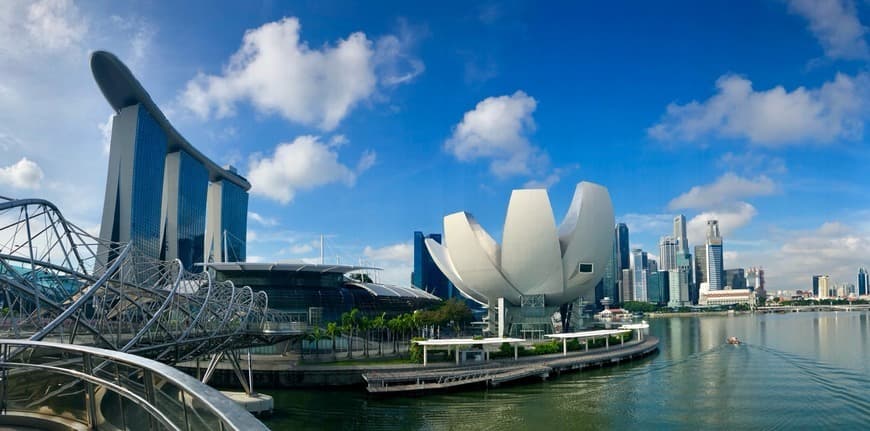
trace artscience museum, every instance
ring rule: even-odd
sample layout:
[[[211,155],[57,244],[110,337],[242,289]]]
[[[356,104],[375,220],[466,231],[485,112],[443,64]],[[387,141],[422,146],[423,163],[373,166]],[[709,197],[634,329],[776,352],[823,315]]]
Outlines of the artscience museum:
[[[522,189],[513,191],[508,205],[501,245],[467,212],[457,212],[444,217],[444,244],[428,239],[425,243],[436,264],[449,280],[466,296],[489,308],[489,331],[497,335],[526,336],[547,333],[570,321],[568,316],[578,314],[583,302],[593,302],[595,285],[601,281],[612,252],[614,216],[611,200],[606,187],[589,182],[581,182],[576,187],[572,202],[561,224],[557,227],[546,189]]]

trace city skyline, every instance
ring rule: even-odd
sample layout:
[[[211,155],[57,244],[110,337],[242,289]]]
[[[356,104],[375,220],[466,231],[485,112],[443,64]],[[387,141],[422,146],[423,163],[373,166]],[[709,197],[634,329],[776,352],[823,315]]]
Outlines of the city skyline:
[[[413,265],[413,231],[439,232],[442,216],[461,209],[469,209],[489,232],[501,232],[509,190],[526,186],[548,187],[555,213],[564,213],[572,185],[583,178],[605,185],[611,191],[617,222],[626,222],[631,232],[631,247],[656,252],[660,237],[671,232],[675,214],[684,212],[688,248],[703,244],[706,219],[717,219],[728,245],[723,256],[727,268],[763,266],[770,291],[804,289],[813,274],[829,274],[837,282],[851,280],[870,252],[870,228],[864,221],[862,166],[866,164],[864,125],[867,120],[867,4],[848,1],[830,1],[828,12],[805,2],[761,2],[734,7],[727,2],[650,5],[566,5],[572,11],[534,7],[534,3],[493,4],[427,10],[403,5],[340,6],[332,3],[242,9],[235,4],[186,3],[168,15],[160,5],[9,1],[0,10],[0,189],[5,195],[55,200],[76,223],[98,232],[107,171],[111,110],[89,76],[88,53],[108,48],[130,67],[179,131],[219,165],[232,164],[252,183],[247,256],[252,260],[318,260],[319,235],[327,234],[327,255],[356,263],[360,258],[387,269],[384,279],[406,285]],[[838,167],[820,174],[817,165]],[[196,13],[204,18],[193,22],[185,18]],[[497,119],[494,130],[483,126]]]

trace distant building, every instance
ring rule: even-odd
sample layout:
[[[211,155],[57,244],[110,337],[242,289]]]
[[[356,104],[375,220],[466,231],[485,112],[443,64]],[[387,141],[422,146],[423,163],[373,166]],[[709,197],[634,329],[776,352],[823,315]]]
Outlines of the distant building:
[[[747,284],[745,274],[745,270],[742,268],[738,268],[734,269],[729,269],[725,270],[725,280],[726,286],[728,286],[732,289],[747,289]]]
[[[748,289],[731,289],[733,290],[701,291],[700,296],[699,305],[706,306],[721,306],[742,304],[746,304],[751,306],[755,304],[755,296],[753,292]]]
[[[425,245],[425,239],[429,238],[440,244],[442,240],[441,234],[433,234],[425,235],[419,231],[414,231],[414,267],[411,277],[411,285],[430,293],[443,299],[449,299],[455,296],[453,288],[444,274],[438,268]]]
[[[819,278],[823,276],[821,275],[813,275],[812,278],[812,292],[814,297],[818,298],[819,296]]]
[[[859,268],[856,287],[857,287],[857,295],[860,296],[868,295],[868,274],[867,269],[862,267],[863,268]]]
[[[109,165],[100,233],[100,237],[106,240],[131,243],[140,253],[161,260],[179,259],[186,270],[197,270],[196,264],[211,261],[245,261],[248,193],[251,185],[233,169],[219,167],[195,148],[173,127],[130,71],[120,60],[110,53],[98,51],[91,55],[91,68],[96,82],[114,111],[109,157]]]
[[[621,302],[620,291],[619,287],[620,285],[621,272],[619,266],[619,262],[616,229],[615,227],[613,238],[613,249],[610,260],[608,261],[603,278],[603,294],[605,297],[609,297],[612,304],[616,304]]]
[[[701,284],[707,282],[707,262],[706,245],[695,246],[694,265],[694,273],[692,290],[690,293],[690,299],[694,304],[698,304],[698,291]]]
[[[706,245],[706,262],[707,270],[706,272],[708,287],[710,291],[723,290],[724,286],[723,279],[724,275],[723,260],[723,245],[717,220],[707,220],[708,227]]]
[[[647,287],[647,278],[649,271],[647,253],[640,249],[631,249],[631,269],[633,284],[633,300],[644,302],[648,300]]]
[[[623,269],[621,272],[621,281],[620,279],[621,293],[620,291],[621,302],[631,301],[635,300],[633,293],[632,273],[631,269]]]
[[[817,277],[817,288],[816,297],[819,299],[828,299],[831,295],[830,277],[827,275],[821,275],[819,276],[815,276],[814,279]]]
[[[618,223],[616,226],[616,243],[619,266],[618,267],[619,271],[630,268],[630,257],[631,253],[629,239],[629,231],[627,225],[624,223]]]
[[[649,274],[648,279],[648,300],[649,302],[663,305],[668,303],[670,298],[669,281],[669,271],[663,270],[661,271],[654,271]]]
[[[678,242],[674,237],[668,236],[664,236],[659,240],[660,262],[660,270],[669,270],[677,268],[676,259],[678,252]]]
[[[684,215],[681,214],[674,218],[674,231],[673,236],[677,243],[677,250],[684,254],[689,254],[689,246],[686,231],[686,219]]]

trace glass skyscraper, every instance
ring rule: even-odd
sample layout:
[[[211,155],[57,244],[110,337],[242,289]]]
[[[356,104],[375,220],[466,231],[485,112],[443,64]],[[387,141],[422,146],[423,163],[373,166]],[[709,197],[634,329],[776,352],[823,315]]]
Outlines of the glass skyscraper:
[[[707,278],[708,288],[710,291],[721,290],[724,288],[723,280],[724,276],[723,248],[722,239],[720,234],[717,220],[707,220],[708,227],[706,247]]]
[[[445,276],[434,262],[425,245],[425,239],[429,238],[440,244],[442,240],[441,234],[433,234],[425,235],[419,231],[414,231],[414,267],[411,277],[411,285],[430,293],[443,299],[448,299],[455,296],[453,287]]]

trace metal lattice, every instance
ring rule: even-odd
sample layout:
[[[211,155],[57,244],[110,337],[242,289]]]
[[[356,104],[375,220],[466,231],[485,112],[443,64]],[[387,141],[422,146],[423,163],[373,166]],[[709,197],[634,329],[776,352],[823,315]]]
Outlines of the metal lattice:
[[[263,328],[276,326],[281,320],[280,313],[268,313],[266,293],[253,291],[248,287],[236,287],[230,281],[217,282],[207,273],[186,272],[179,261],[159,261],[141,254],[130,244],[105,241],[68,222],[51,202],[37,199],[0,200],[0,337],[48,341],[92,346],[137,354],[166,362],[176,362],[215,352],[270,342],[264,335]]]

